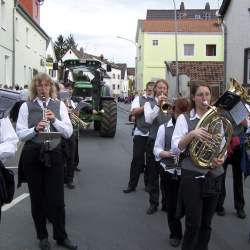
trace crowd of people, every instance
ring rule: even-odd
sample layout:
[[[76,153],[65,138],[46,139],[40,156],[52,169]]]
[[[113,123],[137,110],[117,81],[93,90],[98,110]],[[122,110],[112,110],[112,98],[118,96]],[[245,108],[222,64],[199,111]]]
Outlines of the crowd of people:
[[[225,197],[225,177],[228,164],[232,164],[234,185],[234,202],[237,216],[242,219],[246,217],[244,206],[243,188],[241,162],[242,149],[240,145],[240,138],[249,126],[249,120],[247,116],[241,123],[233,129],[233,135],[228,150],[224,154],[213,157],[210,163],[205,166],[190,155],[190,146],[193,140],[197,140],[200,145],[203,141],[208,144],[215,138],[208,132],[206,128],[196,126],[203,119],[211,104],[212,94],[210,86],[205,83],[201,82],[192,85],[190,91],[190,100],[182,97],[172,100],[167,97],[169,87],[167,82],[162,79],[155,82],[147,82],[145,95],[136,97],[131,105],[131,115],[134,116],[135,123],[133,135],[133,152],[128,185],[123,191],[127,194],[136,191],[140,175],[144,174],[145,191],[149,193],[149,206],[146,213],[152,216],[158,209],[161,190],[161,209],[167,213],[167,219],[170,233],[169,242],[172,247],[177,247],[182,243],[182,250],[207,250],[211,234],[212,219],[216,211],[221,216],[225,215],[223,204]],[[226,138],[226,133],[221,125],[222,138],[219,146],[223,148]],[[185,228],[184,233],[180,219],[185,217]],[[162,108],[167,104],[168,110]]]
[[[156,213],[161,201],[161,209],[167,213],[167,221],[169,229],[169,243],[173,248],[182,245],[182,250],[207,250],[211,235],[212,220],[216,211],[219,216],[224,216],[226,212],[223,205],[226,193],[225,181],[228,164],[232,165],[234,185],[234,204],[237,216],[243,220],[246,216],[244,209],[244,203],[241,163],[242,148],[240,139],[249,125],[248,118],[244,119],[239,125],[234,127],[232,139],[226,153],[212,158],[211,165],[203,166],[198,162],[194,160],[190,152],[191,144],[195,140],[209,144],[214,136],[204,128],[197,126],[204,118],[211,104],[212,94],[210,86],[202,82],[191,85],[190,100],[183,97],[172,99],[168,98],[169,85],[166,80],[161,79],[155,82],[147,82],[145,94],[134,98],[131,105],[131,114],[134,118],[135,124],[133,131],[133,151],[128,186],[122,191],[126,194],[136,191],[140,176],[143,172],[145,189],[149,196],[149,205],[146,212],[149,216]],[[74,85],[70,83],[56,83],[44,72],[34,77],[29,88],[29,94],[22,101],[16,120],[16,133],[8,117],[0,119],[0,169],[4,167],[5,159],[15,154],[19,140],[24,142],[18,165],[18,186],[25,182],[28,186],[31,203],[31,212],[39,244],[40,250],[51,250],[51,245],[48,239],[47,222],[53,223],[53,239],[62,247],[73,250],[77,249],[77,245],[69,239],[66,229],[65,218],[64,184],[70,189],[75,189],[74,175],[76,171],[81,171],[78,167],[79,160],[78,147],[79,127],[72,123],[71,116],[76,104],[71,100]],[[222,126],[220,146],[225,143],[226,137]],[[65,90],[68,94],[68,98],[61,100],[59,95]],[[181,220],[185,216],[185,226],[183,230]],[[3,206],[0,195],[0,206]]]

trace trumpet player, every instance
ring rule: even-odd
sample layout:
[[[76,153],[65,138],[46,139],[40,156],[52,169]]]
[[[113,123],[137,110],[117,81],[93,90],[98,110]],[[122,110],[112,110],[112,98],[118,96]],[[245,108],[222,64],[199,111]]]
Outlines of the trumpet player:
[[[31,210],[39,244],[40,250],[50,250],[51,248],[48,238],[48,232],[46,226],[46,219],[50,218],[53,228],[53,237],[57,244],[67,249],[75,250],[78,247],[69,239],[65,229],[65,215],[64,192],[64,169],[63,169],[61,141],[48,154],[51,163],[49,167],[44,160],[44,140],[43,142],[40,135],[50,123],[50,132],[60,132],[64,138],[68,138],[72,135],[73,130],[65,104],[57,99],[55,87],[50,77],[46,73],[41,73],[34,77],[30,86],[30,98],[28,102],[23,103],[20,109],[16,126],[16,131],[19,139],[25,142],[22,151],[19,162],[18,170],[19,174],[19,185],[23,182],[27,182],[29,190],[31,202]],[[45,97],[46,109],[44,118],[42,115],[44,110],[43,101]]]
[[[157,162],[158,168],[160,168],[161,176],[163,180],[163,184],[164,192],[166,196],[167,208],[167,212],[168,226],[170,231],[169,242],[171,246],[176,247],[180,245],[182,237],[182,227],[180,219],[175,217],[176,213],[179,186],[180,182],[181,171],[176,160],[179,152],[174,152],[171,148],[171,141],[177,117],[182,113],[184,113],[187,111],[189,104],[187,99],[183,98],[178,98],[174,103],[172,107],[172,114],[169,118],[167,122],[161,125],[158,130],[156,139],[154,147],[154,151],[155,159]]]
[[[146,102],[144,106],[144,114],[146,123],[150,124],[149,129],[149,134],[147,142],[146,158],[146,162],[148,173],[148,181],[149,201],[150,205],[147,211],[147,214],[150,215],[156,212],[158,208],[159,202],[159,169],[156,164],[154,155],[153,151],[155,140],[159,126],[167,121],[168,117],[167,118],[168,114],[164,113],[161,109],[162,104],[167,101],[168,88],[168,84],[165,80],[161,79],[156,81],[154,89],[154,98]],[[162,210],[166,210],[166,206],[165,197],[164,193],[162,191]]]

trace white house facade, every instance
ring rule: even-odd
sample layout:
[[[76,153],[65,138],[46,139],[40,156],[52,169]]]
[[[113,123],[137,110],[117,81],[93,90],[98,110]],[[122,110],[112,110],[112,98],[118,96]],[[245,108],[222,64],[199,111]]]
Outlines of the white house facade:
[[[226,53],[225,61],[226,77],[225,81],[228,83],[230,78],[232,77],[236,79],[241,83],[250,85],[250,34],[249,30],[250,24],[250,7],[249,0],[243,0],[239,1],[233,0],[224,0],[219,11],[223,18],[223,22],[225,38],[225,55]]]
[[[38,72],[46,72],[46,53],[47,43],[49,40],[48,36],[41,28],[25,11],[20,5],[17,5],[15,15],[15,69],[15,77],[14,82],[20,86],[30,83],[34,75]]]
[[[57,70],[53,70],[53,63],[57,61],[55,53],[54,46],[52,39],[50,39],[50,40],[47,47],[46,54],[46,73],[50,75],[52,79],[56,80],[58,79],[57,76],[58,71]]]
[[[13,62],[13,15],[14,1],[6,0],[1,0],[0,3],[0,85],[4,86],[5,84],[9,86],[13,85],[12,84],[12,82],[13,74],[12,76]]]

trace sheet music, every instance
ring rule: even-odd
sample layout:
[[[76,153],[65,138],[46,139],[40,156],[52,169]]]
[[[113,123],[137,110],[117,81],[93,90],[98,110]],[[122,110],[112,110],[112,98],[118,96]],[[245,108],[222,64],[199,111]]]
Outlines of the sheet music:
[[[229,112],[231,115],[235,123],[238,125],[250,114],[248,110],[242,101],[241,101],[237,103]]]

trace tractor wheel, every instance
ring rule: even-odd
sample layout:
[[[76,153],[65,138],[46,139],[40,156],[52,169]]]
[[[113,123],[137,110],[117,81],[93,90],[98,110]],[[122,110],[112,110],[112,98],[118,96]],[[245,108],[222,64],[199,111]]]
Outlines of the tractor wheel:
[[[104,137],[114,137],[116,132],[117,116],[117,105],[115,101],[113,100],[103,100],[102,103],[102,107],[104,111],[103,115],[102,116],[100,131],[100,135]]]
[[[94,130],[96,131],[100,131],[101,126],[101,122],[99,121],[94,121]]]

